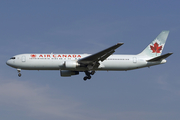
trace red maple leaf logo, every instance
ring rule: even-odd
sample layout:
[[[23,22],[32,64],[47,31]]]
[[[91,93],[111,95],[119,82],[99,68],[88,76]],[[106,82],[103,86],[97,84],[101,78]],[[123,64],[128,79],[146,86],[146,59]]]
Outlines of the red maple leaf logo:
[[[150,47],[153,53],[156,53],[156,57],[157,55],[157,53],[162,53],[161,52],[162,48],[162,44],[160,47],[159,44],[157,42],[153,44],[155,46],[151,46],[150,44]]]
[[[33,58],[37,56],[34,54],[31,55],[32,59]]]

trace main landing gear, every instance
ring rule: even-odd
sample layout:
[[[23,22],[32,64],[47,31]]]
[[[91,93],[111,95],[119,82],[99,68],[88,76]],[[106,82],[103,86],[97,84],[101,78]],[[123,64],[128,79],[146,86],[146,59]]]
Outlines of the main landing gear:
[[[86,71],[85,72],[86,76],[83,78],[85,82],[87,79],[91,79],[91,75],[94,75],[95,73],[95,71],[90,71],[92,72]]]
[[[17,69],[18,73],[18,76],[21,77],[21,69]]]

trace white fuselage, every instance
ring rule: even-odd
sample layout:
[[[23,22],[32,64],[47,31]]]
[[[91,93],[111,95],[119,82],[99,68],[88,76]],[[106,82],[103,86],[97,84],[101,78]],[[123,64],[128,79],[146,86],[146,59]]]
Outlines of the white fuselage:
[[[91,54],[22,54],[14,56],[15,59],[11,59],[7,61],[7,64],[12,67],[19,69],[30,70],[66,70],[83,71],[87,70],[87,68],[78,66],[74,68],[68,68],[64,67],[65,62],[72,61],[77,61],[82,58],[89,56]],[[96,72],[96,70],[117,71],[123,71],[141,68],[144,67],[148,67],[154,65],[161,64],[166,62],[166,60],[165,60],[158,62],[147,62],[146,60],[150,59],[151,58],[147,56],[133,55],[117,55],[116,54],[109,56],[107,59],[102,62],[101,61],[99,62],[100,64],[98,68],[94,69]]]

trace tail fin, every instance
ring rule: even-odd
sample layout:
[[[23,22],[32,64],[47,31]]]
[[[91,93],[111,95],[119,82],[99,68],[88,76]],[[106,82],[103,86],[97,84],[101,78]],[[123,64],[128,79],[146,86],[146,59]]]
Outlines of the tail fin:
[[[155,41],[151,41],[153,42],[149,44],[139,55],[145,55],[151,57],[155,57],[160,56],[162,52],[165,45],[165,43],[169,33],[169,31],[163,31],[153,40]]]

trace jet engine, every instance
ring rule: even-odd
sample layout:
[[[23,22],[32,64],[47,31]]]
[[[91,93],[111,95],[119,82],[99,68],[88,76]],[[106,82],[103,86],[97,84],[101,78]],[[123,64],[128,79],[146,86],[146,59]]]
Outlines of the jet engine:
[[[62,77],[70,77],[72,75],[78,75],[79,73],[79,71],[75,71],[65,70],[60,70],[60,73]]]

